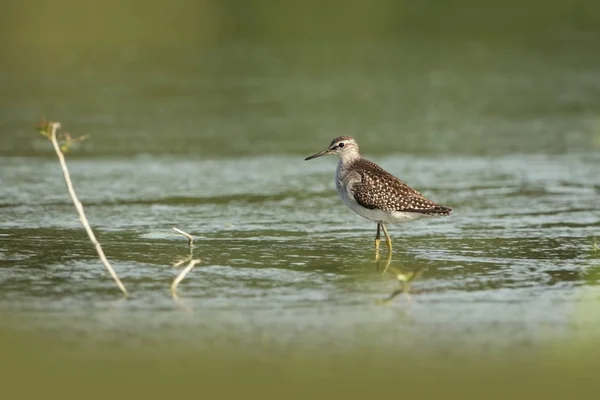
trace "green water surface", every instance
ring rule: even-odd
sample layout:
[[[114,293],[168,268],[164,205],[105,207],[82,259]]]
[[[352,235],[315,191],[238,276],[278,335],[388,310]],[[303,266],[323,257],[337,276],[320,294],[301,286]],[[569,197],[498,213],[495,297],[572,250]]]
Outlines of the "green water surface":
[[[31,8],[15,1],[7,3],[0,49],[0,242],[0,366],[12,391],[28,398],[42,394],[103,399],[118,394],[144,397],[199,394],[209,397],[250,395],[364,397],[380,392],[389,397],[417,387],[436,397],[456,392],[516,397],[539,389],[558,396],[595,388],[593,380],[583,380],[597,365],[571,353],[571,346],[597,343],[600,336],[598,296],[600,218],[600,42],[599,7],[592,2],[468,2],[461,7],[413,2],[377,2],[366,8],[356,2],[295,5],[264,2],[176,2],[178,7],[150,1],[147,8],[109,3],[93,8],[66,0],[63,7]],[[335,158],[303,161],[339,135],[354,135],[365,155],[437,202],[455,209],[451,216],[389,227],[395,245],[391,269],[423,272],[412,284],[412,297],[400,296],[385,307],[377,303],[399,286],[394,276],[377,270],[373,252],[375,225],[350,212],[334,190]],[[69,133],[91,135],[66,156],[73,182],[100,242],[131,296],[124,300],[97,257],[78,220],[49,142],[33,130],[40,116],[60,121]],[[180,285],[178,302],[172,298],[168,287],[180,270],[171,265],[189,254],[185,240],[170,229],[175,226],[196,236],[195,256],[203,260]],[[458,361],[471,360],[475,365],[456,367]],[[39,385],[29,385],[31,375],[40,377]],[[565,392],[543,385],[551,381]]]

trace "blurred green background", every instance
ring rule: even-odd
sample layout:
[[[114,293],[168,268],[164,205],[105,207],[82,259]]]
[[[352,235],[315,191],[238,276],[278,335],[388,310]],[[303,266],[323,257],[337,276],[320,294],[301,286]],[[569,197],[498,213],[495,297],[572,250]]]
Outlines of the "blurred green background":
[[[592,0],[336,1],[219,1],[215,0],[127,1],[30,1],[2,0],[0,14],[0,154],[7,166],[15,157],[52,158],[47,142],[33,132],[34,123],[42,116],[60,121],[71,133],[92,135],[69,157],[129,160],[127,156],[179,156],[202,159],[273,155],[299,158],[323,148],[335,135],[355,135],[366,153],[381,157],[399,153],[437,157],[596,154],[600,148],[600,2]],[[583,322],[569,340],[537,346],[521,360],[519,350],[498,357],[448,354],[420,357],[377,347],[377,336],[357,347],[325,356],[319,348],[298,354],[267,346],[260,356],[247,356],[243,341],[226,350],[192,349],[175,342],[151,341],[130,349],[120,342],[71,346],[14,322],[12,312],[3,310],[0,337],[0,392],[7,398],[152,398],[181,396],[275,398],[398,396],[465,398],[528,398],[537,395],[553,398],[593,396],[597,390],[597,335],[588,335]],[[599,311],[595,308],[573,312],[575,321],[585,321]],[[598,224],[588,221],[586,236]],[[8,194],[9,178],[1,181]],[[131,256],[123,249],[123,263]]]
[[[44,146],[32,139],[27,128],[30,120],[43,116],[69,121],[69,130],[94,136],[78,154],[95,155],[144,153],[157,154],[194,154],[210,157],[234,155],[285,153],[306,154],[338,134],[358,135],[374,154],[386,154],[390,138],[400,140],[395,150],[409,153],[488,154],[576,151],[600,147],[598,111],[598,25],[600,10],[597,2],[580,0],[526,1],[322,1],[295,2],[275,1],[109,1],[101,3],[65,1],[2,1],[0,55],[1,80],[0,107],[0,153],[7,155],[45,155]]]

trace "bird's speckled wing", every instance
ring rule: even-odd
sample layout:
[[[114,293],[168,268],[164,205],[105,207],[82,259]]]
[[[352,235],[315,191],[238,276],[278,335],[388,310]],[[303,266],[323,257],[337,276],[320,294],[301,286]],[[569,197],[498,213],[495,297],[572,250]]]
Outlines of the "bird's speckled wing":
[[[414,212],[433,215],[448,215],[452,210],[449,208],[441,206],[428,199],[420,193],[409,186],[374,163],[364,159],[360,159],[352,163],[351,170],[361,176],[361,182],[355,182],[352,186],[352,191],[357,202],[362,206],[369,209],[378,209],[389,212],[397,211],[406,212]]]

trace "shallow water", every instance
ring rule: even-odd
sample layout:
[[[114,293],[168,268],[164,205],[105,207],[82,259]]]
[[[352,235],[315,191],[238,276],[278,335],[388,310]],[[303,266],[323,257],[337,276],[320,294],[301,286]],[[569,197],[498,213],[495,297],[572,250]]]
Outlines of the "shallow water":
[[[350,29],[338,35],[286,36],[286,25],[258,25],[268,33],[203,41],[141,40],[136,44],[108,35],[101,44],[63,38],[60,31],[32,40],[27,32],[0,46],[0,280],[0,333],[16,331],[43,340],[48,362],[64,364],[65,380],[79,371],[59,346],[65,346],[87,366],[91,378],[103,380],[135,358],[129,353],[110,353],[118,365],[99,372],[94,369],[98,354],[85,351],[170,349],[175,344],[194,366],[208,367],[196,358],[196,350],[215,362],[245,356],[244,369],[254,371],[253,361],[270,359],[294,376],[301,370],[336,372],[341,378],[363,377],[361,366],[395,365],[400,358],[410,370],[422,355],[432,355],[433,366],[449,355],[489,361],[491,354],[511,361],[534,360],[548,345],[574,343],[576,337],[596,340],[600,332],[597,303],[600,255],[593,242],[600,238],[600,35],[594,20],[597,6],[570,5],[565,9],[547,2],[527,19],[508,11],[474,13],[477,26],[463,26],[468,8],[453,11],[419,6],[407,11],[403,32],[363,35]],[[435,201],[455,209],[450,217],[423,220],[389,227],[395,247],[390,270],[423,273],[412,283],[410,296],[399,296],[387,305],[378,304],[399,286],[395,277],[374,264],[373,241],[376,227],[346,209],[334,190],[335,159],[302,160],[342,134],[356,137],[364,154]],[[105,252],[132,296],[124,300],[101,264],[76,217],[50,144],[33,130],[39,116],[61,121],[68,133],[91,135],[66,156],[75,187]],[[171,265],[189,255],[186,240],[170,228],[181,228],[197,237],[193,255],[203,260],[179,286],[179,300],[172,299],[168,287],[181,269]],[[18,358],[29,345],[25,340],[9,350],[30,372],[28,358]],[[162,354],[153,361],[178,364],[180,355]],[[311,359],[318,367],[296,367],[294,357]],[[510,371],[519,377],[529,370],[519,365]],[[231,365],[223,366],[219,382],[228,376]],[[170,374],[145,371],[159,380]],[[518,24],[507,30],[502,21]]]
[[[566,336],[580,292],[595,281],[586,280],[596,260],[591,244],[600,227],[598,155],[527,155],[496,157],[417,157],[393,154],[373,159],[441,203],[455,207],[452,216],[396,225],[391,230],[395,246],[392,266],[406,272],[423,269],[423,275],[413,283],[411,299],[400,296],[388,307],[376,304],[398,286],[392,274],[380,275],[373,260],[374,225],[346,210],[333,188],[334,159],[305,162],[300,157],[276,156],[208,159],[161,156],[111,159],[71,160],[70,167],[81,199],[108,256],[133,296],[124,302],[95,255],[66,196],[59,169],[54,160],[35,158],[2,158],[4,193],[1,201],[4,218],[0,225],[2,260],[2,306],[66,339],[86,333],[98,340],[114,339],[116,325],[125,342],[135,343],[157,334],[186,339],[191,328],[196,346],[201,336],[214,346],[234,340],[250,344],[268,335],[274,343],[291,341],[302,347],[344,348],[376,336],[380,345],[427,343],[429,349],[462,343],[467,346],[500,348],[517,345],[533,349],[541,340]],[[173,225],[196,235],[195,256],[203,260],[181,284],[179,303],[170,298],[168,287],[178,271],[170,265],[187,255],[186,240],[170,230]],[[181,324],[186,326],[186,334],[172,328]],[[70,332],[61,330],[67,320]]]

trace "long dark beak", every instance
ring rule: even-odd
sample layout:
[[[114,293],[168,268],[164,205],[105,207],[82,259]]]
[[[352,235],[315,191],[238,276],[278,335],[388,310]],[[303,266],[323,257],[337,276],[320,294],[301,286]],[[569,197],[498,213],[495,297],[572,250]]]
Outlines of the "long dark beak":
[[[309,160],[325,155],[329,154],[330,150],[330,148],[328,148],[322,151],[312,155],[306,158],[305,159],[305,160]]]

